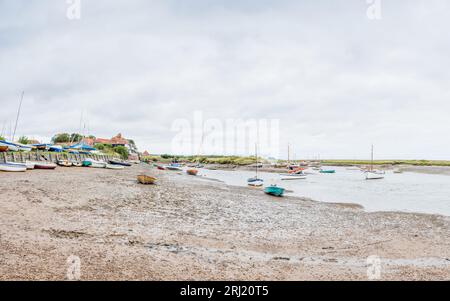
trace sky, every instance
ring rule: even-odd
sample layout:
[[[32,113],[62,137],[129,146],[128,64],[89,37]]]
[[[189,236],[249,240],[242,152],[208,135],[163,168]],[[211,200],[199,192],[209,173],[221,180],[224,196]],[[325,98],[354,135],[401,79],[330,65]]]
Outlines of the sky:
[[[255,140],[259,143],[259,153],[285,159],[290,144],[291,158],[370,159],[370,148],[374,143],[376,159],[450,159],[449,119],[450,105],[450,2],[445,0],[374,0],[370,4],[365,0],[294,1],[256,0],[177,0],[111,0],[81,1],[80,19],[69,18],[72,4],[62,0],[0,0],[0,129],[8,138],[13,130],[21,92],[25,94],[16,134],[48,142],[56,132],[80,132],[106,138],[120,133],[135,140],[140,150],[152,153],[217,153],[243,155],[253,154]],[[269,124],[268,131],[249,132],[244,147],[226,145],[217,140],[233,141],[246,130],[238,124],[255,121]],[[194,134],[198,143],[184,149]],[[200,131],[193,125],[200,117],[209,127],[200,122]]]

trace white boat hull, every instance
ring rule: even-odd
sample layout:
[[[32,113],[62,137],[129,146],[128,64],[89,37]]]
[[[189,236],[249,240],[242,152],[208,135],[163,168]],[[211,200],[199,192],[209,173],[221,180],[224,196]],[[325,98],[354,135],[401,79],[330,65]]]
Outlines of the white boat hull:
[[[121,170],[125,168],[124,166],[114,165],[110,164],[106,164],[105,168],[108,169],[117,170]]]
[[[24,162],[26,163],[9,162],[6,163],[12,165],[17,165],[22,166],[20,165],[25,165],[28,170],[33,170],[35,167],[35,163],[28,161]]]
[[[280,174],[281,180],[298,180],[305,179],[308,177],[305,175],[299,175],[293,174],[295,175],[285,174]]]
[[[25,172],[27,169],[26,165],[10,164],[0,164],[0,171],[9,172]]]
[[[365,173],[366,179],[367,180],[373,180],[382,179],[384,178],[384,174],[375,172],[367,172]]]
[[[264,184],[262,180],[255,180],[257,181],[248,182],[248,185],[251,186],[256,187],[260,187],[264,185],[262,184]]]

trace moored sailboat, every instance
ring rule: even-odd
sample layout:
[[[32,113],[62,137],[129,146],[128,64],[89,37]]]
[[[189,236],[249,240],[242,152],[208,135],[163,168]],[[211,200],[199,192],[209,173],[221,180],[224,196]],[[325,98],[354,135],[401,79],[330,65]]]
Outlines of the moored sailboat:
[[[374,155],[374,148],[372,144],[371,159],[371,164],[369,170],[365,171],[365,178],[366,180],[370,180],[383,179],[385,176],[385,172],[383,171],[377,171],[373,169]]]

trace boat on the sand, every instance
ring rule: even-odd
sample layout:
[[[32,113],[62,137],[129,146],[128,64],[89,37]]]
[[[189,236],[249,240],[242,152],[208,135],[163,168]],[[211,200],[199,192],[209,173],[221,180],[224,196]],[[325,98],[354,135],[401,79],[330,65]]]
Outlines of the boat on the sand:
[[[83,166],[82,162],[76,161],[71,161],[73,167],[82,167]]]
[[[6,164],[15,165],[25,165],[28,171],[29,170],[33,170],[35,167],[35,163],[30,161],[25,161],[27,162],[6,162]]]
[[[328,174],[332,174],[336,173],[336,171],[332,169],[322,169],[321,168],[320,173]]]
[[[307,177],[307,175],[305,174],[280,174],[281,181],[282,180],[295,180],[306,179]]]
[[[52,170],[56,168],[57,166],[56,164],[49,162],[35,162],[35,169]]]
[[[166,167],[165,165],[165,169],[175,171],[181,171],[182,169],[180,167],[171,165],[167,165]]]
[[[196,176],[198,174],[198,170],[194,169],[189,169],[186,171],[188,175],[191,175]]]
[[[83,161],[83,166],[87,167],[96,168],[105,168],[106,166],[106,162],[101,161],[97,161],[90,158],[88,158]]]
[[[138,175],[137,177],[138,183],[146,185],[152,184],[156,184],[154,183],[158,180],[154,177],[153,177],[145,175]]]
[[[117,160],[111,159],[113,160],[109,160],[109,164],[114,165],[116,165],[128,167],[132,166],[132,164],[128,162]]]
[[[166,168],[164,166],[158,165],[156,166],[158,170],[166,170]]]
[[[0,171],[7,172],[25,172],[27,169],[26,165],[12,164],[4,163],[0,163]]]
[[[275,185],[271,185],[266,187],[265,186],[264,192],[267,194],[275,196],[280,197],[284,195],[285,189],[281,187],[279,187]]]
[[[73,165],[73,163],[71,161],[67,160],[58,160],[57,163],[57,165],[64,167],[72,167]]]
[[[116,170],[121,170],[125,168],[124,166],[111,164],[106,164],[105,168],[107,169]]]
[[[259,178],[255,176],[256,177],[250,178],[248,179],[247,182],[249,186],[251,186],[258,187],[263,186],[264,182],[264,180]]]

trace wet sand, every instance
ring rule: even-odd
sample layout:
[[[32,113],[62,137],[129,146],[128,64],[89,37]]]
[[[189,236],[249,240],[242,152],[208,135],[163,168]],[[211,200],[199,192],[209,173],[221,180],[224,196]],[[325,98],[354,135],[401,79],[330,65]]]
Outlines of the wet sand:
[[[81,259],[81,280],[367,280],[367,256],[378,255],[381,260],[381,280],[450,280],[450,217],[434,215],[386,212],[367,213],[359,206],[323,203],[294,197],[274,198],[266,195],[259,189],[227,186],[220,182],[173,172],[156,170],[147,165],[139,165],[121,171],[83,168],[59,168],[54,171],[32,171],[21,174],[0,173],[0,280],[66,280],[68,256],[75,255]],[[136,183],[136,176],[142,172],[159,177],[158,185],[143,186]]]

